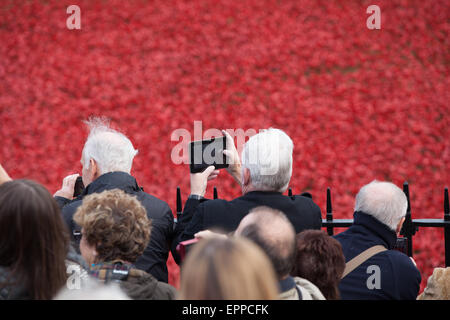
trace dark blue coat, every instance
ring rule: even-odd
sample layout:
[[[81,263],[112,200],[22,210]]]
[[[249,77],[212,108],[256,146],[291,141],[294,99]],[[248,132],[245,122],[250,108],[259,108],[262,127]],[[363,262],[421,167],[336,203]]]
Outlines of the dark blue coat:
[[[344,255],[347,262],[365,250],[375,245],[382,245],[389,250],[374,255],[361,265],[346,276],[340,283],[339,288],[342,299],[375,300],[411,300],[416,299],[420,288],[421,276],[419,271],[408,256],[396,250],[392,250],[395,246],[397,237],[395,232],[391,230],[385,225],[370,215],[360,212],[355,212],[354,217],[354,224],[344,232],[334,236],[342,245]],[[375,279],[377,272],[380,276],[379,288],[377,288]],[[376,267],[369,268],[369,266],[375,266],[379,267],[379,273],[374,270]]]
[[[81,230],[73,220],[73,216],[80,205],[84,196],[94,193],[99,193],[105,190],[119,189],[136,197],[146,209],[148,218],[152,220],[152,229],[149,243],[142,256],[138,258],[135,264],[137,268],[145,271],[151,274],[159,281],[168,282],[168,272],[166,263],[170,249],[174,218],[171,210],[167,203],[151,195],[144,192],[138,185],[134,177],[124,172],[110,172],[102,175],[86,187],[83,193],[76,199],[72,201],[59,197],[54,197],[62,208],[63,217],[70,230],[70,234],[73,235],[73,230]],[[72,238],[74,243],[74,247],[79,248],[79,240]]]

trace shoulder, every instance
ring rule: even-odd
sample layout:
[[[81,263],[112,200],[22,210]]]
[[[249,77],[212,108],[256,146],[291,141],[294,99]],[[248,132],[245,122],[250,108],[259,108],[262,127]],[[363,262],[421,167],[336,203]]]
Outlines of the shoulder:
[[[159,296],[161,300],[173,300],[176,298],[177,294],[177,290],[172,286],[171,285],[164,282],[158,282],[157,286],[157,290],[159,291],[158,297]]]
[[[78,200],[74,200],[68,203],[64,206],[62,207],[61,211],[63,215],[64,218],[72,218],[75,213],[77,209],[82,203],[82,199],[76,199]]]
[[[136,195],[138,199],[147,210],[149,215],[156,218],[158,217],[162,217],[170,212],[171,217],[172,216],[172,212],[168,204],[164,201],[152,195],[142,191],[143,192],[138,192]]]
[[[308,210],[314,213],[318,213],[321,214],[321,210],[319,206],[314,202],[312,198],[304,196],[298,195],[294,196],[292,201],[293,201],[296,206],[301,208],[305,210]],[[287,198],[292,199],[291,197],[287,197]]]
[[[374,262],[380,261],[380,268],[381,274],[386,276],[389,279],[393,279],[397,283],[399,287],[403,288],[408,292],[407,288],[413,288],[417,287],[418,292],[421,280],[421,276],[420,272],[413,261],[407,255],[396,250],[388,250],[378,254],[378,258]]]
[[[62,211],[65,212],[72,211],[76,211],[76,210],[82,203],[82,198],[77,198],[67,203],[62,207]]]
[[[144,271],[136,269],[132,269],[130,276],[127,281],[123,281],[120,286],[125,289],[132,299],[157,300],[171,300],[175,299],[176,295],[176,289],[170,285],[166,283],[158,281],[155,277],[148,273]]]
[[[419,272],[416,266],[409,256],[397,250],[388,250],[381,253],[381,255],[383,255],[387,257],[390,261],[393,267],[396,268],[408,271],[415,271]]]

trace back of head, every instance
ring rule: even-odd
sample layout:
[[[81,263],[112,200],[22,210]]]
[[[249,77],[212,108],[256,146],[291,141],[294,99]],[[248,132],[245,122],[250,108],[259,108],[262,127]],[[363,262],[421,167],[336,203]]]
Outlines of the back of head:
[[[271,208],[262,206],[253,209],[241,222],[236,230],[235,234],[250,239],[255,243],[267,254],[273,265],[279,281],[290,274],[293,266],[295,254],[295,231],[291,223],[282,212]]]
[[[95,247],[98,254],[96,262],[106,262],[116,260],[122,260],[134,263],[137,258],[142,255],[150,239],[151,227],[151,220],[148,219],[146,210],[136,198],[118,189],[113,189],[89,195],[83,198],[82,204],[77,210],[74,216],[74,221],[82,227],[83,239],[90,245]]]
[[[130,140],[123,134],[111,128],[106,120],[97,118],[93,118],[86,122],[90,130],[89,135],[85,143],[82,154],[83,165],[89,167],[90,158],[96,161],[101,175],[109,172],[120,171],[130,173],[133,160],[138,151],[135,150]]]
[[[67,279],[65,261],[69,246],[69,239],[65,224],[62,219],[59,207],[50,194],[44,187],[35,182],[27,180],[14,180],[0,185],[0,265],[8,268],[11,272],[11,279],[24,286],[32,299],[50,299],[65,283]],[[9,284],[2,283],[0,288]]]
[[[276,299],[278,295],[276,277],[270,262],[261,250],[248,240],[236,238],[214,238],[202,240],[192,248],[182,266],[181,272],[180,299],[204,300],[259,300]]]
[[[274,191],[283,192],[287,189],[292,173],[292,164],[293,142],[286,133],[278,129],[271,128],[251,137],[247,142],[244,147],[242,155],[242,166],[250,171],[251,182],[255,189],[263,191]]]
[[[324,232],[320,230],[307,230],[300,233],[296,236],[296,259],[292,275],[300,277],[308,280],[315,284],[320,290],[327,300],[339,299],[339,293],[338,286],[345,267],[345,258],[340,243],[335,239],[329,236]]]
[[[368,214],[387,226],[392,230],[395,231],[402,218],[406,215],[407,205],[407,199],[403,191],[395,185],[389,182],[380,182],[375,180],[361,188],[356,197],[355,208],[355,212],[358,211]]]

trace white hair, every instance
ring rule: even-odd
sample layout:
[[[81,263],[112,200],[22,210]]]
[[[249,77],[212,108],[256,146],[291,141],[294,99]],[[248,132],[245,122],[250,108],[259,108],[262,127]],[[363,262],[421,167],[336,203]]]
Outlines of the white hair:
[[[242,155],[242,166],[250,171],[251,183],[257,190],[266,191],[274,191],[283,192],[287,189],[292,173],[292,163],[293,143],[289,136],[281,130],[273,128],[262,131],[256,135],[252,136],[247,142],[244,147]]]
[[[82,156],[84,166],[89,167],[90,159],[95,160],[99,169],[101,175],[109,172],[120,171],[130,173],[133,160],[138,151],[133,146],[131,142],[126,136],[119,132],[110,128],[107,120],[100,118],[93,118],[85,122],[90,127],[90,132],[83,149]]]
[[[361,188],[356,197],[355,206],[355,211],[360,211],[372,216],[390,228],[391,230],[396,231],[398,225],[402,218],[406,215],[407,207],[407,200],[406,196],[402,190],[392,183],[388,182],[382,182],[375,180]]]

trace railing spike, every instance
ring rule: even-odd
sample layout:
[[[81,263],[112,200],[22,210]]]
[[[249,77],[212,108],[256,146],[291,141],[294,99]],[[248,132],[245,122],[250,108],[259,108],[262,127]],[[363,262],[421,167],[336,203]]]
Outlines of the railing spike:
[[[332,207],[331,194],[331,190],[329,186],[327,189],[326,210],[328,216],[328,214],[332,215]]]
[[[407,198],[407,214],[410,214],[411,212],[410,199],[409,186],[408,182],[405,181],[403,185],[403,190]]]
[[[448,187],[445,187],[444,192],[444,219],[446,220],[450,220],[450,211],[449,198]]]
[[[182,206],[181,191],[179,186],[177,187],[176,202],[176,207],[177,213],[181,213],[182,211]]]
[[[326,209],[326,221],[328,221],[332,222],[333,221],[332,208],[331,193],[331,189],[329,186],[327,189]],[[327,230],[328,235],[332,236],[334,234],[334,230],[333,226],[329,226],[328,225]]]

